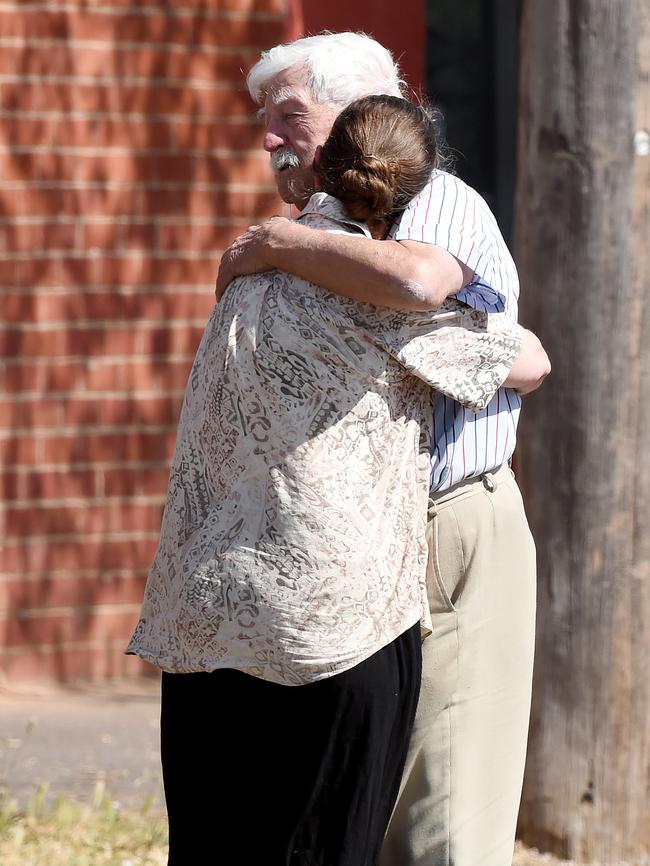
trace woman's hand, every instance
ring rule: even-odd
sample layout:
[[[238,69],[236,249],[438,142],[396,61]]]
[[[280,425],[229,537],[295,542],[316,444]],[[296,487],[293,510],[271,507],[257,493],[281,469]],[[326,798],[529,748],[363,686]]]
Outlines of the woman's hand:
[[[521,396],[530,393],[538,388],[551,371],[551,363],[538,337],[530,331],[525,329],[521,350],[519,355],[512,366],[508,377],[503,384],[507,387],[514,388]]]
[[[274,268],[272,253],[276,240],[293,225],[293,221],[279,216],[275,216],[260,225],[252,225],[226,249],[222,256],[216,281],[215,294],[217,301],[221,298],[228,284],[237,276],[259,273]]]

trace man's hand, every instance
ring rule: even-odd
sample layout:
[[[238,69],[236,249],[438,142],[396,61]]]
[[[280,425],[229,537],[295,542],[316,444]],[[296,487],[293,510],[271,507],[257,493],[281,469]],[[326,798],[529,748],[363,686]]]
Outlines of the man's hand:
[[[359,234],[341,234],[310,227],[282,217],[274,217],[261,225],[251,227],[226,250],[221,261],[215,292],[218,301],[231,280],[238,276],[274,269],[280,270],[314,283],[331,292],[362,302],[399,309],[434,310],[449,296],[460,290],[473,274],[444,248],[413,241],[371,240]]]
[[[286,230],[286,226],[292,224],[291,220],[277,216],[260,225],[251,226],[226,249],[221,259],[216,283],[215,294],[217,301],[221,298],[228,284],[237,276],[259,273],[274,267],[271,257],[274,237],[276,233]]]

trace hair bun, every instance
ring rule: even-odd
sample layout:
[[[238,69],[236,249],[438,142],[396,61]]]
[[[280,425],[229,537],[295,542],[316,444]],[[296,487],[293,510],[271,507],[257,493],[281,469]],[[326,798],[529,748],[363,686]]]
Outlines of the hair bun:
[[[366,97],[350,104],[339,114],[322,149],[316,170],[320,176],[323,190],[340,199],[352,217],[361,221],[382,220],[389,224],[426,185],[435,166],[437,154],[435,132],[427,114],[414,104],[400,98],[383,95]]]
[[[395,160],[382,158],[371,155],[360,155],[354,162],[353,167],[343,172],[340,183],[346,208],[353,218],[363,221],[380,216],[386,218],[393,209],[394,196],[398,181],[398,166]]]

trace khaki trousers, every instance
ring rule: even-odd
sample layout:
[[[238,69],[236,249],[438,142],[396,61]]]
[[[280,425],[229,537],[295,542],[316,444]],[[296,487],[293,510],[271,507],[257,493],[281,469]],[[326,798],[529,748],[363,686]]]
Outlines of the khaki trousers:
[[[429,556],[428,587],[434,631],[423,644],[423,678],[420,699],[399,797],[382,850],[379,866],[511,866],[525,758],[533,667],[535,605],[535,550],[518,487],[509,466],[503,466],[497,471],[463,483],[430,499],[428,528]]]

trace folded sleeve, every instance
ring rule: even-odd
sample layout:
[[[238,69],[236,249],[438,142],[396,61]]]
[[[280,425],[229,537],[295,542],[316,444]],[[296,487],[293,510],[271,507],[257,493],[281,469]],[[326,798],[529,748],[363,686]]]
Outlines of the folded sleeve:
[[[483,313],[455,300],[448,300],[434,313],[404,313],[385,318],[384,326],[376,329],[376,337],[390,354],[410,373],[474,412],[483,410],[504,382],[521,349],[524,329],[502,313]]]

